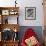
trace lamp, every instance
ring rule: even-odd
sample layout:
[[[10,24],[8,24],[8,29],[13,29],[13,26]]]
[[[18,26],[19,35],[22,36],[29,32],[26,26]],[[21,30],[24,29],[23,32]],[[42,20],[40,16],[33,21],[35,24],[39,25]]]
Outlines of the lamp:
[[[18,33],[16,27],[14,30],[14,35],[13,40],[15,40],[13,41],[18,40]]]
[[[17,32],[16,28],[15,30],[14,28],[14,32]]]

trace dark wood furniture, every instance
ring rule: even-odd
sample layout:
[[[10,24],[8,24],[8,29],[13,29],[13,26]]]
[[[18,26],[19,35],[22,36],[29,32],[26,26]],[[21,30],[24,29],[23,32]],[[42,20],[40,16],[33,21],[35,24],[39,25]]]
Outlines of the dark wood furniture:
[[[0,28],[1,36],[0,40],[1,38],[0,45],[1,46],[18,46],[19,40],[15,40],[14,42],[14,40],[10,40],[6,41],[7,40],[2,40],[2,33],[5,28],[8,28],[14,31],[15,32],[18,32],[19,30],[18,18],[19,16],[19,7],[0,7]],[[9,16],[13,16],[16,17],[17,15],[17,23],[15,24],[9,24],[8,21],[7,17]],[[6,17],[6,19],[4,18]],[[5,19],[5,22],[4,20]],[[16,28],[16,31],[15,30]]]

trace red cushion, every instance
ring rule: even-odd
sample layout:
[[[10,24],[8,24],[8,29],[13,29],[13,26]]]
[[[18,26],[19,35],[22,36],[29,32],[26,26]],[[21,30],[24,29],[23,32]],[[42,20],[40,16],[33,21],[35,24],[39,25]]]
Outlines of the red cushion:
[[[26,46],[25,39],[29,39],[27,38],[34,36],[36,37],[37,36],[35,32],[34,32],[32,28],[28,28],[25,33],[24,37],[22,39],[22,43],[21,41],[22,46]],[[37,46],[37,45],[36,44],[36,46]]]

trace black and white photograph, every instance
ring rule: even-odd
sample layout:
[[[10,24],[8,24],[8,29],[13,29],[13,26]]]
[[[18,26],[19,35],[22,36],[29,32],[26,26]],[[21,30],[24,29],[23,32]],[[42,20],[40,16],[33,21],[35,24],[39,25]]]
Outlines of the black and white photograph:
[[[36,8],[34,7],[26,7],[25,10],[25,19],[28,20],[35,20],[36,18]]]

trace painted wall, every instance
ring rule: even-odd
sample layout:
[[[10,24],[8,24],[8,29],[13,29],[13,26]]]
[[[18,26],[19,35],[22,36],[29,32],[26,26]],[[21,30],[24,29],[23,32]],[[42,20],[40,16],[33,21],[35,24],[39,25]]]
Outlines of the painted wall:
[[[20,26],[43,26],[43,11],[42,0],[20,0],[22,1],[18,0],[17,1],[18,4],[16,5],[19,6],[19,16],[20,14],[19,18],[19,22]],[[25,20],[25,7],[36,7],[36,20]],[[0,0],[0,6],[5,7],[3,6],[7,7],[8,5],[8,7],[12,6],[16,6],[15,5],[14,1],[16,0],[8,0],[10,1],[6,0]],[[11,16],[11,18],[12,18],[12,17]],[[10,19],[9,18],[9,20],[10,20]]]
[[[20,14],[19,23],[20,25],[25,26],[42,26],[43,24],[43,11],[42,0],[21,0],[20,3],[21,1],[20,6]],[[25,7],[36,7],[36,20],[25,20]],[[21,20],[20,21],[20,19],[21,19]],[[22,24],[20,24],[20,23],[21,23]]]

